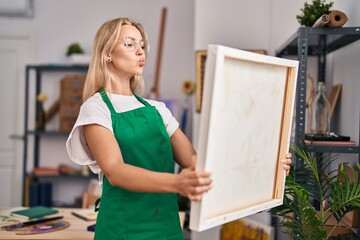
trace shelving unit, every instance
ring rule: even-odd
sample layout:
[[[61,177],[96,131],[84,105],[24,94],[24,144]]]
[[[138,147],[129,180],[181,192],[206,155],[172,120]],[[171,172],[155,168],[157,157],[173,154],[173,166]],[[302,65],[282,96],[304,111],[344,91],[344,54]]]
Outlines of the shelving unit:
[[[299,62],[299,66],[297,86],[296,106],[295,129],[295,145],[301,145],[305,138],[306,90],[308,57],[316,57],[318,64],[318,81],[325,81],[326,55],[342,48],[360,39],[360,27],[325,28],[301,27],[276,52],[277,57],[296,56]],[[360,162],[360,146],[322,146],[308,145],[309,150],[316,152],[341,153],[357,154],[359,164]],[[302,164],[298,159],[295,159],[295,169]],[[359,121],[358,138],[358,145],[360,142],[360,123]],[[360,236],[360,226],[358,226],[357,235]],[[360,213],[358,219],[360,223]]]
[[[27,179],[34,179],[34,181],[38,181],[41,179],[69,178],[74,179],[89,179],[95,176],[91,173],[90,176],[74,175],[45,176],[36,176],[28,171],[28,165],[30,158],[32,161],[32,167],[39,167],[40,163],[40,150],[41,146],[40,141],[42,137],[61,137],[66,138],[69,133],[66,133],[54,130],[50,131],[42,130],[41,131],[34,128],[34,126],[29,126],[29,117],[30,109],[35,109],[35,112],[39,111],[40,107],[39,103],[35,100],[30,99],[31,81],[35,81],[34,83],[35,97],[42,91],[42,84],[45,79],[43,79],[43,73],[47,72],[68,73],[87,73],[88,65],[26,65],[25,87],[24,132],[23,167],[22,171],[23,175],[22,203],[26,206],[26,196],[29,192],[27,181]],[[29,148],[31,147],[33,151],[32,160],[29,154]],[[29,142],[30,138],[33,138],[33,142],[32,146],[29,146]],[[33,71],[35,73],[35,77],[30,76]],[[30,108],[31,105],[34,108]],[[35,119],[37,115],[35,114]]]

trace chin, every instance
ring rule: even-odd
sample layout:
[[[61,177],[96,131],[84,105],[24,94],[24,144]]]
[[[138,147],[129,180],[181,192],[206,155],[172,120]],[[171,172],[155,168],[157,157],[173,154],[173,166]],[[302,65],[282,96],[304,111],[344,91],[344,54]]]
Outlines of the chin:
[[[139,70],[135,71],[135,75],[142,75],[144,71],[143,70],[142,68],[141,70]]]

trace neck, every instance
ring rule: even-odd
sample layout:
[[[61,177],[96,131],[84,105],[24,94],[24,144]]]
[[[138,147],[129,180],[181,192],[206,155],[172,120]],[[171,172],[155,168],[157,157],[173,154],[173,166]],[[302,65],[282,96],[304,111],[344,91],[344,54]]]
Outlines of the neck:
[[[133,94],[130,87],[130,80],[123,80],[117,79],[119,80],[113,80],[108,83],[105,87],[105,90],[114,94],[125,95],[133,95]]]

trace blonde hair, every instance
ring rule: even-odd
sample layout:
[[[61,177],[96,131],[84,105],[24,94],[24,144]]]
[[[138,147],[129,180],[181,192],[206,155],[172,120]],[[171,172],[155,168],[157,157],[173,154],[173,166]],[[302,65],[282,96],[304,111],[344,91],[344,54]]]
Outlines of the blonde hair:
[[[107,21],[103,24],[98,30],[94,38],[94,42],[92,56],[87,74],[83,92],[83,100],[84,102],[94,94],[100,90],[100,89],[105,87],[106,83],[112,81],[111,71],[109,69],[106,61],[107,55],[111,53],[115,46],[120,36],[121,27],[125,25],[130,25],[135,27],[139,30],[144,41],[148,41],[147,35],[145,31],[143,26],[139,23],[135,22],[128,18],[118,18]],[[130,80],[130,86],[131,90],[135,93],[141,93],[144,88],[144,81],[142,75],[134,75]],[[107,85],[111,88],[111,84]],[[111,92],[111,89],[107,89],[107,90]]]

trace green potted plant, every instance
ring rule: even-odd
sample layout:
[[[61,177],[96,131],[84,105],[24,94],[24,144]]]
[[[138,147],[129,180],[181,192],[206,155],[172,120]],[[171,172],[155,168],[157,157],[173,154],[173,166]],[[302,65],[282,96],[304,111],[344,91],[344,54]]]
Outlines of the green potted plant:
[[[304,146],[292,147],[297,158],[304,161],[303,167],[293,170],[286,180],[285,185],[284,204],[272,209],[271,212],[273,216],[279,217],[280,221],[279,224],[290,238],[296,240],[324,240],[331,239],[343,218],[348,213],[360,207],[360,184],[357,177],[360,168],[359,164],[354,168],[344,163],[341,164],[339,170],[333,171],[329,171],[330,164],[334,162],[338,157],[324,153],[312,153]],[[329,224],[332,220],[335,224]],[[357,239],[349,237],[345,239]]]
[[[79,43],[74,43],[70,44],[67,48],[66,56],[68,57],[72,55],[73,54],[83,54],[84,52],[84,50],[83,49]]]
[[[88,64],[90,61],[90,56],[86,54],[84,50],[79,43],[75,42],[76,43],[71,43],[67,48],[66,54],[65,54],[70,64]]]
[[[301,26],[313,26],[316,21],[324,14],[329,14],[332,10],[333,2],[327,3],[325,3],[325,0],[312,0],[311,4],[307,2],[304,3],[304,7],[299,10],[301,10],[301,14],[297,15],[296,17]]]

